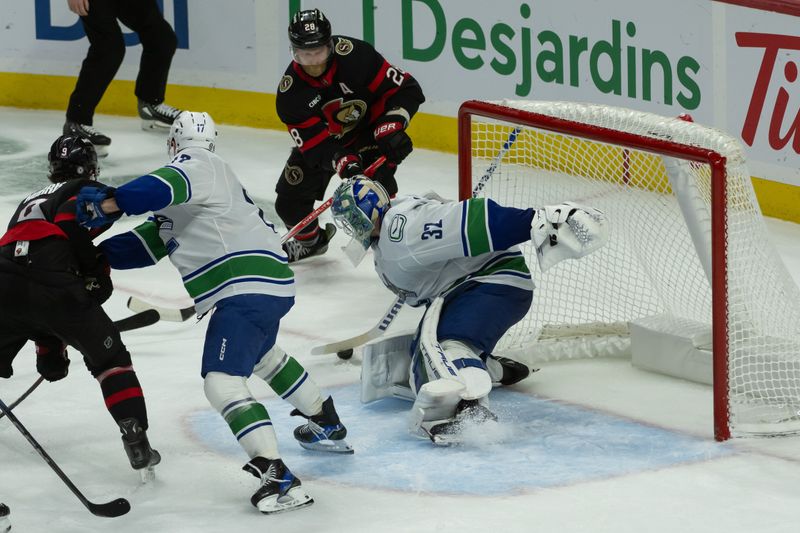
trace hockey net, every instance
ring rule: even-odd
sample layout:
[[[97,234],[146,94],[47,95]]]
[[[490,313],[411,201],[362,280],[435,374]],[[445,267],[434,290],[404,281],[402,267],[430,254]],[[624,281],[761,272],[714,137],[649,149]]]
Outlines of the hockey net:
[[[773,435],[800,431],[800,292],[773,247],[756,198],[740,144],[726,133],[683,120],[607,106],[558,102],[505,101],[496,103],[469,101],[459,111],[459,166],[461,199],[472,196],[474,187],[504,206],[539,207],[569,200],[597,207],[609,216],[610,240],[601,250],[581,259],[564,261],[542,274],[530,243],[523,247],[537,287],[531,312],[501,340],[497,351],[520,356],[529,364],[554,359],[629,354],[629,323],[655,318],[675,331],[700,331],[694,342],[713,356],[715,436],[720,440],[743,435]]]

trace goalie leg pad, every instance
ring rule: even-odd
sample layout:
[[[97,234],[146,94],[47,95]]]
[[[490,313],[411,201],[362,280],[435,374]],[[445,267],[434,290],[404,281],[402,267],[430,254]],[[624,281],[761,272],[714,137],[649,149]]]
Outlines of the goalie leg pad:
[[[414,395],[408,385],[410,373],[411,356],[410,351],[414,336],[413,332],[394,336],[365,346],[362,357],[361,382],[361,403],[368,403],[386,397],[396,397],[413,401]]]
[[[540,208],[534,214],[531,227],[531,239],[537,249],[537,257],[542,273],[564,259],[581,258],[602,247],[608,240],[608,220],[603,212],[595,208],[566,201],[564,204]]]

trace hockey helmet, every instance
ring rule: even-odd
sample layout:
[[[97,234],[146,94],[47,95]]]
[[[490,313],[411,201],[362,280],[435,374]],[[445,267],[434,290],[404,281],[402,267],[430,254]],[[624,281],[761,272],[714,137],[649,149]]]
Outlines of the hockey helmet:
[[[48,154],[49,168],[49,180],[54,183],[62,182],[72,179],[95,179],[99,174],[98,161],[96,151],[92,143],[84,137],[73,135],[62,135],[56,139],[52,145]]]
[[[205,112],[182,111],[175,119],[170,129],[167,141],[168,154],[173,157],[182,150],[189,147],[199,147],[214,152],[217,132],[215,123],[209,114]]]
[[[332,32],[330,23],[326,16],[318,9],[312,9],[296,12],[292,18],[288,30],[288,34],[291,45],[292,56],[296,62],[302,65],[319,65],[325,63],[330,56],[332,50],[331,39]]]
[[[357,176],[349,180],[343,181],[333,194],[332,212],[335,223],[348,235],[352,237],[351,242],[343,249],[355,266],[361,261],[372,243],[372,232],[379,225],[390,206],[390,198],[384,187],[379,183],[363,176]]]

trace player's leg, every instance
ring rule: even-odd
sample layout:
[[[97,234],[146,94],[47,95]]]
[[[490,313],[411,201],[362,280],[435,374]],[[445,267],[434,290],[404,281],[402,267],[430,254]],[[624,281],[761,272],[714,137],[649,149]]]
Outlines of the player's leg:
[[[78,281],[70,285],[58,288],[41,286],[36,289],[34,295],[39,305],[43,326],[64,342],[82,352],[86,366],[99,383],[107,409],[120,428],[123,444],[132,467],[138,470],[154,466],[160,462],[160,455],[151,447],[146,433],[149,426],[146,406],[142,389],[132,363],[130,354],[125,346],[115,325],[96,301],[87,295],[82,282]],[[54,351],[60,348],[50,342],[47,349]]]
[[[160,12],[155,0],[120,0],[117,14],[121,21],[138,35],[142,44],[142,51],[135,89],[135,93],[138,99],[138,107],[143,129],[169,128],[181,110],[163,103],[172,59],[177,47],[177,38],[173,29]]]
[[[82,64],[75,87],[70,97],[63,134],[76,133],[88,137],[98,150],[98,155],[107,154],[107,148],[110,144],[110,139],[92,127],[95,109],[102,98],[108,86],[118,71],[125,54],[125,45],[122,32],[117,21],[114,6],[115,2],[108,0],[93,0],[88,15],[81,18],[84,29],[90,44],[87,54]]]
[[[287,228],[291,228],[313,211],[315,201],[322,199],[334,171],[308,165],[300,151],[294,147],[279,178],[276,187],[276,211]],[[336,231],[336,225],[329,223],[322,229],[315,219],[296,235],[294,239],[284,244],[284,248],[291,263],[317,255],[323,255],[327,250],[328,244]]]
[[[209,403],[219,412],[250,459],[243,469],[259,478],[260,484],[250,501],[262,512],[269,514],[307,505],[314,501],[303,490],[300,480],[292,474],[281,459],[273,426],[266,407],[254,398],[246,382],[261,355],[265,337],[274,340],[280,319],[291,307],[294,299],[249,294],[226,298],[217,303],[206,332],[201,374],[204,379],[204,390]]]

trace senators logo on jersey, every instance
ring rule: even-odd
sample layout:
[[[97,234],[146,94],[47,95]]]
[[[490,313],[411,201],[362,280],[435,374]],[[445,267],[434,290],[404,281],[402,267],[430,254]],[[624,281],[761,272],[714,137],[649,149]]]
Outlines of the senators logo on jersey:
[[[364,117],[367,110],[367,104],[362,100],[350,100],[345,102],[342,97],[328,102],[321,108],[328,122],[328,130],[331,134],[339,138],[355,128]]]
[[[337,54],[342,56],[350,54],[354,48],[352,41],[343,37],[339,37],[335,46],[334,49]]]

